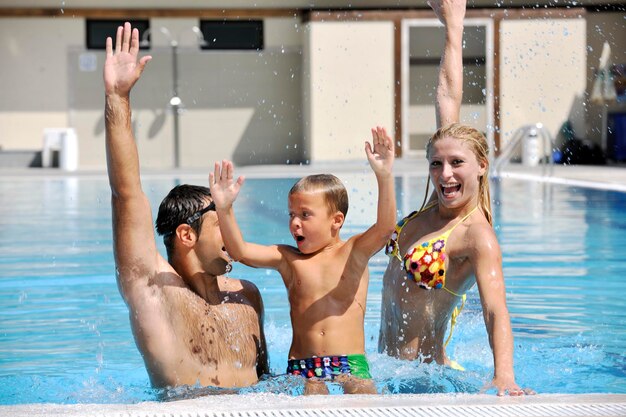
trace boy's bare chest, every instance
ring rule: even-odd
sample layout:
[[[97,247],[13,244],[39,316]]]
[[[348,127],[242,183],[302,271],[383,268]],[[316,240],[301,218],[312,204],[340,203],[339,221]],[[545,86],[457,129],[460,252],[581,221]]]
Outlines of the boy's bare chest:
[[[351,293],[353,298],[358,289],[360,283],[367,274],[367,262],[360,268],[354,268],[354,262],[345,251],[339,251],[322,257],[294,262],[292,272],[291,284],[288,288],[290,296],[296,296],[302,301],[306,299],[318,300],[322,297],[330,294],[340,296],[345,293]]]

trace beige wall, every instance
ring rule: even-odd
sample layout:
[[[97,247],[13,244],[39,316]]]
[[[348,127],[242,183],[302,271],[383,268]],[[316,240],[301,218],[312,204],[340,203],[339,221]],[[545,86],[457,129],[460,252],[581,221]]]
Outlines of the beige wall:
[[[305,112],[305,141],[310,147],[310,159],[315,161],[365,159],[364,141],[369,139],[371,127],[378,125],[385,126],[392,134],[394,111],[394,45],[393,24],[389,22],[360,22],[356,23],[334,22],[309,22],[305,46],[307,58],[305,64],[304,87],[306,107]]]
[[[302,52],[302,28],[299,18],[271,18],[264,21],[264,51],[199,51],[191,27],[198,24],[198,19],[151,19],[153,49],[141,52],[154,56],[132,94],[133,126],[143,168],[170,168],[174,164],[173,118],[171,109],[168,105],[172,90],[172,50],[168,39],[159,29],[166,26],[179,41],[179,96],[183,99],[184,110],[180,115],[181,167],[210,167],[215,159],[233,159],[237,164],[298,163],[303,159],[301,94]],[[30,19],[2,19],[0,26],[0,53],[9,59],[10,65],[4,65],[0,79],[0,148],[5,149],[40,150],[42,145],[42,130],[47,127],[75,127],[79,141],[79,169],[105,168],[102,75],[104,52],[85,50],[84,19]],[[80,62],[93,62],[93,68],[81,67]]]
[[[171,95],[171,52],[167,38],[158,31],[163,25],[180,39],[181,96],[186,110],[181,116],[181,153],[184,167],[205,167],[215,159],[232,158],[239,164],[282,163],[363,158],[363,142],[374,124],[393,127],[393,28],[391,22],[311,22],[303,25],[298,18],[265,18],[265,51],[258,52],[199,52],[190,29],[198,19],[151,19],[154,60],[133,93],[134,125],[143,166],[150,168],[170,167],[173,163],[173,131],[171,111],[167,104]],[[41,149],[44,127],[75,127],[79,135],[80,168],[104,168],[104,131],[101,71],[104,53],[84,50],[84,18],[0,18],[0,53],[3,61],[0,88],[0,149]],[[542,121],[554,135],[568,117],[574,121],[577,136],[590,138],[600,144],[602,108],[584,103],[585,88],[588,94],[604,40],[611,43],[614,63],[626,62],[626,27],[623,13],[586,13],[586,19],[504,20],[501,25],[500,76],[502,145],[520,125]],[[411,102],[411,118],[433,126],[432,96]],[[432,67],[420,82],[433,90],[437,72]],[[95,71],[80,70],[81,59],[95,59]],[[472,118],[478,111],[469,107],[463,117]],[[482,124],[481,112],[476,122]]]
[[[84,42],[83,19],[19,18],[12,19],[0,19],[0,54],[2,61],[0,83],[0,148],[7,150],[41,148],[43,129],[47,127],[68,127],[68,63],[67,56],[69,46]]]
[[[502,20],[500,28],[500,110],[501,146],[505,146],[515,131],[522,126],[533,123],[543,123],[555,138],[561,126],[568,118],[585,90],[586,80],[586,23],[584,19],[536,19],[534,20]]]

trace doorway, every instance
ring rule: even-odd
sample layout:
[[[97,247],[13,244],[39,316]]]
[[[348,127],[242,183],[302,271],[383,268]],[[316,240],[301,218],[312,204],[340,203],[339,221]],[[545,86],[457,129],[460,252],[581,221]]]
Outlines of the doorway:
[[[402,21],[401,54],[402,155],[406,157],[424,157],[427,141],[436,130],[435,102],[438,70],[445,43],[445,29],[437,19],[406,19]],[[492,156],[494,148],[494,26],[492,18],[468,18],[464,20],[463,54],[464,80],[463,97],[460,115],[460,122],[468,124],[484,132],[487,138]]]

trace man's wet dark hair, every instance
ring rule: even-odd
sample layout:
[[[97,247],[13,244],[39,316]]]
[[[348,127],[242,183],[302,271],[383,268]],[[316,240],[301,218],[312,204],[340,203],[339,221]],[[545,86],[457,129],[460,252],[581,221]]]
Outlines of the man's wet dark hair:
[[[174,187],[162,201],[159,207],[156,223],[156,230],[159,235],[162,235],[168,258],[170,261],[173,253],[173,245],[176,228],[181,224],[185,224],[188,218],[204,208],[212,201],[210,190],[208,187],[184,184]],[[194,231],[199,235],[202,224],[202,217],[200,217],[190,224]]]

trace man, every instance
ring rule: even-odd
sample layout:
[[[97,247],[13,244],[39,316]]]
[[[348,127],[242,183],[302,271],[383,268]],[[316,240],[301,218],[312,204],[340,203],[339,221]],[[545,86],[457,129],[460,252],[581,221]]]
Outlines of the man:
[[[106,41],[106,59],[104,67],[106,142],[107,165],[112,197],[114,251],[118,286],[129,309],[131,326],[137,346],[142,355],[153,387],[201,384],[220,387],[242,387],[254,384],[260,375],[268,372],[265,338],[263,332],[263,304],[258,290],[252,283],[221,276],[230,269],[228,255],[224,249],[214,205],[208,188],[186,185],[175,187],[162,202],[157,219],[157,231],[163,235],[168,254],[167,262],[157,251],[149,202],[141,187],[138,155],[131,127],[130,92],[151,57],[146,56],[138,60],[139,31],[126,24],[117,31],[114,51],[111,37]]]

